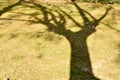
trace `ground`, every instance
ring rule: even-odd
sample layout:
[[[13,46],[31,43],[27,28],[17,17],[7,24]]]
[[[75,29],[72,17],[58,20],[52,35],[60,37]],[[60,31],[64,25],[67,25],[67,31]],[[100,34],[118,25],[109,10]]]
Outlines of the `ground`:
[[[69,40],[63,35],[58,34],[53,31],[48,31],[48,27],[47,26],[39,22],[35,23],[29,21],[36,21],[36,20],[34,16],[40,17],[38,18],[43,18],[43,14],[41,10],[36,8],[28,7],[29,6],[34,6],[30,3],[24,3],[26,4],[14,6],[12,9],[7,12],[6,12],[0,16],[0,80],[7,78],[11,80],[68,80],[70,76],[70,69],[71,49],[71,45]],[[94,75],[100,79],[103,80],[119,80],[120,78],[120,38],[119,40],[120,34],[120,8],[119,10],[120,5],[116,4],[107,5],[90,3],[78,3],[79,6],[86,11],[87,11],[91,14],[96,18],[98,18],[102,15],[103,15],[106,9],[107,8],[111,6],[112,8],[107,15],[99,24],[96,29],[96,31],[87,38],[87,44],[91,62],[92,67]],[[56,12],[54,10],[55,6],[59,7],[67,13],[71,15],[75,20],[81,24],[83,24],[83,21],[79,14],[79,13],[75,7],[70,3],[58,4],[60,3],[53,3],[49,4],[41,3],[41,5],[43,5],[49,9],[53,9],[50,11],[57,16],[56,17],[58,16]],[[82,30],[72,22],[65,14],[61,13],[62,14],[66,16],[66,30],[71,30],[69,31],[76,32]],[[4,2],[0,2],[1,10],[8,5],[12,4],[14,2],[11,2],[7,3],[3,1]],[[78,37],[80,36],[75,36]]]

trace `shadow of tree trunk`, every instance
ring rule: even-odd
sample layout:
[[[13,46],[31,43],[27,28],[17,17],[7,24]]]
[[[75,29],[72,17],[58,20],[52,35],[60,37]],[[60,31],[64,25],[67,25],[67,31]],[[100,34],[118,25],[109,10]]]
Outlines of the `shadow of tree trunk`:
[[[70,80],[99,80],[99,79],[95,77],[93,72],[92,70],[91,61],[89,55],[87,44],[87,42],[86,42],[88,37],[95,32],[96,32],[96,28],[99,24],[102,19],[105,18],[105,17],[110,9],[110,8],[106,10],[106,12],[98,19],[95,18],[88,12],[79,7],[74,1],[73,3],[74,5],[78,11],[84,22],[83,27],[82,25],[82,30],[78,32],[70,34],[72,35],[70,36],[74,39],[71,39],[69,36],[68,38],[71,44],[72,51],[71,56],[71,69],[70,76]],[[88,14],[93,20],[91,21],[88,19],[86,14]]]

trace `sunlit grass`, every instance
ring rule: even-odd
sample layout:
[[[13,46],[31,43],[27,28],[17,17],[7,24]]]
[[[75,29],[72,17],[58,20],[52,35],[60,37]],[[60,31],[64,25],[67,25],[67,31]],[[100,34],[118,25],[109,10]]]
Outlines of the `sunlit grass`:
[[[5,78],[10,78],[10,80],[68,80],[70,75],[70,64],[71,46],[69,42],[65,36],[60,35],[53,32],[48,31],[46,26],[39,23],[38,24],[34,24],[26,21],[12,20],[0,20],[0,80],[4,79]],[[120,11],[119,7],[120,7],[119,5],[111,5],[113,8],[107,16],[100,24],[97,28],[97,31],[90,36],[88,37],[87,42],[89,50],[92,66],[95,75],[102,80],[119,80],[120,78],[120,68],[119,63],[120,63],[119,59],[120,53],[120,45],[119,47],[120,41],[119,39],[120,35],[120,19],[119,14],[115,13]],[[13,8],[12,9],[12,10],[2,15],[1,18],[23,19],[27,20],[29,19],[33,20],[35,19],[31,17],[27,15],[25,15],[17,14],[17,12],[25,13],[27,14],[36,13],[36,12],[40,13],[41,11],[33,9],[23,6],[17,6]],[[79,4],[80,7],[90,12],[94,17],[99,18],[104,12],[108,5],[104,5],[105,6],[101,7],[102,5],[100,4],[91,4],[87,3],[83,4]],[[62,5],[62,9],[66,11],[68,13],[72,12],[70,15],[77,21],[82,24],[83,22],[78,12],[74,6],[70,4],[66,5]],[[75,32],[82,30],[78,27],[67,18],[66,28],[74,32]],[[48,8],[52,8],[52,6],[43,4]],[[59,8],[61,5],[56,4]],[[40,14],[40,17],[42,17],[42,14]],[[109,25],[104,25],[104,24],[108,24]]]

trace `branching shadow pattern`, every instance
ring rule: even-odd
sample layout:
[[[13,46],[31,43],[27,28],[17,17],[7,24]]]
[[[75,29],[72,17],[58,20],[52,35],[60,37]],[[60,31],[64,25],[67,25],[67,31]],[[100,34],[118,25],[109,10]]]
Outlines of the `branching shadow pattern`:
[[[21,13],[21,15],[28,15],[34,18],[36,20],[30,20],[14,19],[17,20],[24,21],[28,21],[32,23],[38,24],[42,24],[48,27],[48,30],[56,33],[57,34],[62,35],[66,37],[70,43],[71,47],[71,53],[70,70],[70,80],[101,80],[96,77],[95,77],[93,72],[92,69],[91,63],[88,50],[87,44],[86,42],[88,37],[95,32],[96,32],[96,27],[99,25],[100,21],[104,19],[108,13],[110,9],[111,8],[106,9],[105,13],[98,19],[97,19],[94,17],[87,11],[86,11],[79,6],[78,5],[76,2],[71,3],[73,4],[78,11],[80,16],[83,20],[84,21],[83,25],[81,24],[77,21],[65,11],[59,8],[58,9],[56,12],[58,16],[56,18],[56,16],[52,11],[48,10],[48,8],[40,4],[35,3],[31,3],[35,6],[30,6],[28,5],[27,7],[33,8],[41,11],[43,16],[43,18],[40,18],[36,16],[38,15],[28,14]],[[66,29],[66,22],[67,24],[66,15],[71,21],[76,24],[76,26],[80,27],[81,29],[81,30],[77,32],[73,32],[69,30]],[[90,16],[92,19],[93,20],[88,20],[90,19],[86,16]],[[4,13],[4,11],[2,11],[1,10],[0,15]],[[12,7],[15,5],[11,6]],[[11,18],[10,20],[12,20]]]

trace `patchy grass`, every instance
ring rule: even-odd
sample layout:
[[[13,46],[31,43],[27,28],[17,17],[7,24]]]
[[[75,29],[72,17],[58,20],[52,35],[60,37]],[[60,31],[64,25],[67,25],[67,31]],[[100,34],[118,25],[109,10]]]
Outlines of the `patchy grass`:
[[[1,17],[2,18],[14,19],[12,20],[1,20],[0,18],[0,80],[4,79],[5,78],[10,78],[10,80],[68,80],[70,76],[70,66],[71,50],[71,46],[69,41],[65,36],[57,34],[53,32],[48,31],[48,27],[40,23],[35,24],[27,21],[28,20],[35,20],[35,18],[30,16],[30,14],[37,13],[32,16],[38,16],[39,18],[43,17],[43,16],[40,10],[24,6],[27,4],[23,4],[25,5],[19,5],[15,7],[14,7],[8,12],[4,13]],[[120,10],[119,8],[120,6],[116,4],[110,5],[95,4],[89,3],[79,3],[79,6],[85,10],[90,12],[95,18],[97,18],[103,14],[105,10],[108,6],[112,6],[113,8],[112,9],[106,17],[102,20],[97,28],[97,31],[88,37],[87,42],[93,71],[95,75],[96,76],[102,80],[119,80],[120,78],[120,62],[119,58],[120,54],[120,38],[119,40],[120,34],[120,16],[119,14]],[[64,4],[54,4],[54,6],[58,6],[59,7],[68,13],[72,13],[70,15],[77,21],[83,25],[83,21],[75,7],[71,4],[70,3],[66,3]],[[82,29],[77,26],[69,19],[66,17],[67,21],[66,25],[66,29],[75,32],[79,31]],[[48,4],[41,4],[43,5],[47,7],[47,8],[54,9],[53,4],[52,5]],[[57,14],[53,11],[53,12],[56,16],[57,18]],[[32,5],[30,4],[30,6],[34,6]]]

